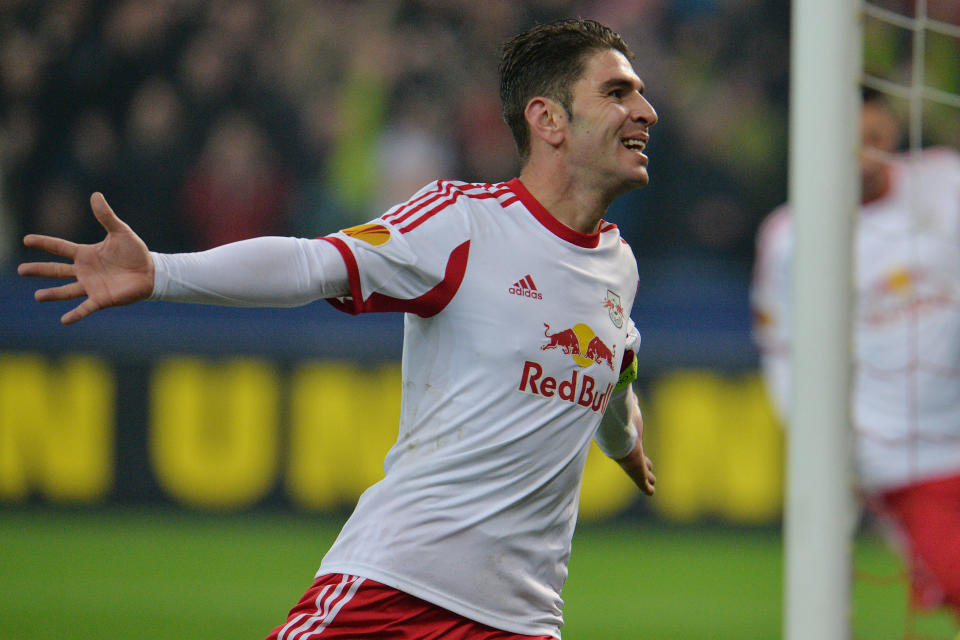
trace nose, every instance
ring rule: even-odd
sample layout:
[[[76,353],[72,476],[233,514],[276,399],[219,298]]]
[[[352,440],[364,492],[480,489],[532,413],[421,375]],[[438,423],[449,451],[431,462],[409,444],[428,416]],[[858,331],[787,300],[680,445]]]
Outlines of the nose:
[[[649,127],[655,124],[658,120],[658,116],[656,111],[644,95],[637,93],[637,100],[634,106],[632,116],[633,120],[637,122],[643,122]]]

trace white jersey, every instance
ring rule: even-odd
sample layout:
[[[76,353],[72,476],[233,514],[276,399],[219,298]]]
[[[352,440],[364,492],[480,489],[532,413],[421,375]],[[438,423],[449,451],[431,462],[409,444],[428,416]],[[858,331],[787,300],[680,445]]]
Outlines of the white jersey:
[[[404,311],[403,390],[398,439],[385,458],[385,479],[366,490],[316,574],[344,573],[373,579],[485,624],[514,633],[560,637],[563,586],[578,507],[580,481],[589,446],[624,363],[633,357],[640,339],[628,315],[639,283],[635,258],[615,226],[602,221],[598,234],[584,235],[557,222],[517,180],[495,185],[437,181],[374,221],[324,238],[339,249],[347,266],[351,295],[333,303],[347,312]]]
[[[960,472],[960,154],[935,148],[913,158],[899,157],[891,167],[892,188],[880,198],[861,206],[855,235],[856,295],[854,342],[856,355],[852,410],[857,439],[856,453],[860,480],[867,489],[890,488],[933,477]],[[791,335],[790,283],[793,248],[792,224],[787,208],[780,208],[765,221],[760,232],[752,301],[758,318],[757,336],[769,385],[782,410],[789,401],[789,362]]]

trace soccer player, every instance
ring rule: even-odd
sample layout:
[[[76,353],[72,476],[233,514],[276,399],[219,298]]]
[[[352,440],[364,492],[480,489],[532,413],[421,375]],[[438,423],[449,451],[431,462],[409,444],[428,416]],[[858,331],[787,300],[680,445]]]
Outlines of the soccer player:
[[[908,156],[896,154],[900,138],[898,119],[880,94],[865,90],[861,119],[861,204],[855,227],[855,287],[853,417],[858,478],[866,505],[897,527],[912,574],[912,603],[920,608],[946,604],[960,620],[960,331],[960,153],[939,147]],[[792,223],[789,210],[782,206],[766,219],[760,229],[752,296],[763,369],[772,397],[785,417],[790,395]]]
[[[642,418],[629,382],[635,377],[639,334],[628,315],[639,283],[636,261],[628,245],[602,216],[614,198],[649,181],[644,149],[657,116],[631,63],[631,53],[619,34],[591,20],[567,20],[535,27],[505,44],[500,69],[504,116],[515,137],[523,168],[519,177],[497,185],[438,180],[371,222],[315,239],[260,237],[193,254],[153,254],[97,193],[90,198],[93,212],[108,233],[98,245],[80,245],[61,239],[29,234],[24,244],[67,258],[69,263],[23,263],[21,275],[72,278],[75,282],[37,291],[37,301],[86,298],[61,319],[71,324],[100,309],[147,299],[230,305],[299,305],[323,298],[346,312],[404,311],[403,394],[398,439],[385,458],[385,478],[365,491],[321,565],[314,584],[269,638],[434,638],[455,639],[560,638],[562,598],[584,464],[593,438],[646,493],[653,494],[655,478],[642,446]]]

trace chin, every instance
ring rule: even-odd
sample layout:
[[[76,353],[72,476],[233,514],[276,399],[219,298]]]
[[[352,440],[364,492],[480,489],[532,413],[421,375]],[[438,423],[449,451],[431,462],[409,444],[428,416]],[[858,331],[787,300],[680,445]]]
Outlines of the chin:
[[[633,167],[626,171],[622,166],[619,170],[606,173],[598,184],[602,189],[615,198],[631,191],[645,187],[649,181],[649,175],[644,167]]]
[[[629,189],[633,189],[642,188],[648,185],[649,181],[649,176],[646,171],[643,171],[642,174],[634,175],[629,183]]]

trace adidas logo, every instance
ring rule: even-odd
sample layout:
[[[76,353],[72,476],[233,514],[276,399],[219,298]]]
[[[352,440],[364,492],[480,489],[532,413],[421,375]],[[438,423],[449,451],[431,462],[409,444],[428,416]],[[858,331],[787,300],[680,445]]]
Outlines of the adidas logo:
[[[536,300],[541,300],[542,296],[533,281],[531,276],[528,274],[513,284],[508,290],[510,294],[511,294]]]

